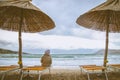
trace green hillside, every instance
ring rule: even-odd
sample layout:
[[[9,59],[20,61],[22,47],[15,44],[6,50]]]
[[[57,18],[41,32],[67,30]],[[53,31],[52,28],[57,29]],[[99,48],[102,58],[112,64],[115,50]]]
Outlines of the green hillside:
[[[1,49],[0,47],[0,54],[18,54],[18,52],[16,51],[9,50],[5,49]],[[23,52],[23,54],[29,54],[24,52]]]

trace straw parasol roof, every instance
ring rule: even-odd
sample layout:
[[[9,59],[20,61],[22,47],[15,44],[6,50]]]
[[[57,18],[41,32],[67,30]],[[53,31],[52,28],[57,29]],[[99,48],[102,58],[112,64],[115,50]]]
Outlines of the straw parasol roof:
[[[38,32],[51,29],[55,27],[55,25],[51,18],[47,15],[44,13],[39,9],[31,3],[31,0],[0,0],[0,28],[6,30],[14,31],[18,31],[19,29],[20,24],[19,26],[19,24],[21,20],[21,16],[23,16],[22,26],[21,31],[24,32]]]
[[[106,31],[106,46],[104,60],[104,66],[106,66],[107,60],[108,49],[108,45],[109,39],[108,41],[109,36],[109,32],[115,32],[113,33],[117,32],[120,32],[120,0],[107,0],[107,1],[100,5],[92,9],[84,14],[79,16],[76,22],[80,25],[85,27],[91,29],[102,31]]]
[[[44,13],[38,8],[31,3],[31,0],[0,0],[0,28],[6,30],[13,31],[17,31],[19,32],[18,36],[19,34],[19,59],[18,63],[20,66],[21,69],[23,67],[22,60],[22,43],[21,36],[22,36],[21,32],[31,32],[31,33],[35,32],[39,32],[51,29],[55,27],[55,25],[53,21],[48,15]]]
[[[78,24],[87,28],[98,30],[102,31],[106,31],[106,27],[108,23],[109,25],[109,32],[120,32],[120,0],[107,0],[107,1],[100,5],[96,7],[82,15],[77,19],[77,22]]]

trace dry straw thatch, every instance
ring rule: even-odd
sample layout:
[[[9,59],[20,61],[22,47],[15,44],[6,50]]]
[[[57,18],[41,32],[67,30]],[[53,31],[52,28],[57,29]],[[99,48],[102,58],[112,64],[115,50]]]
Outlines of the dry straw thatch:
[[[47,30],[54,28],[55,24],[54,23],[50,17],[44,13],[39,9],[36,7],[30,2],[32,0],[4,0],[6,1],[2,0],[4,1],[0,1],[0,28],[6,30],[15,31],[19,31],[20,23],[21,25],[21,31],[24,32],[39,32]]]
[[[107,25],[109,25],[109,29],[108,27],[109,32],[120,32],[120,0],[107,0],[109,1],[105,2],[102,4],[94,8],[82,15],[80,15],[76,22],[80,25],[85,27],[88,28],[102,31],[106,31],[107,27]]]

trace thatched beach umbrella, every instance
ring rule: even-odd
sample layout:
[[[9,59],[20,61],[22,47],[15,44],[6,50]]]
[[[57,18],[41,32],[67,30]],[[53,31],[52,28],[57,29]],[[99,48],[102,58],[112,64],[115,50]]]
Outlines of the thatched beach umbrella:
[[[106,31],[106,44],[105,51],[104,60],[104,64],[102,65],[106,66],[107,60],[108,50],[108,46],[109,38],[108,40],[109,36],[109,32],[114,32],[112,33],[116,32],[120,32],[120,0],[107,0],[107,1],[100,5],[96,7],[82,15],[78,17],[77,21],[76,21],[78,24],[87,28],[93,29],[95,30]]]
[[[19,38],[19,59],[18,63],[20,66],[21,69],[23,67],[22,60],[22,47],[21,32],[29,32],[33,33],[35,32],[39,32],[51,29],[55,27],[55,25],[51,18],[40,10],[40,9],[34,6],[31,2],[31,0],[0,0],[0,28],[5,30],[14,31],[18,31],[19,33],[18,32]]]

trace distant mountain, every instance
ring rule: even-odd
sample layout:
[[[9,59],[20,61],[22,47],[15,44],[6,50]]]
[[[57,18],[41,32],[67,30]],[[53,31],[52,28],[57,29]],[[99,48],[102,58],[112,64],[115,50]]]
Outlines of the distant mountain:
[[[120,54],[120,48],[119,50],[113,49],[109,49],[108,52],[110,54]],[[94,53],[97,54],[104,54],[106,52],[104,51],[106,50],[102,49]]]
[[[93,54],[99,50],[95,49],[84,49],[80,48],[82,49],[72,49],[68,50],[60,49],[50,49],[52,55],[53,54]],[[36,54],[43,54],[46,49],[33,49],[29,50],[23,50],[29,53]]]
[[[95,54],[93,53],[97,51],[98,50],[92,49],[76,49],[66,50],[56,49],[52,49],[51,51],[52,53],[65,54]]]
[[[53,54],[104,54],[104,49],[98,50],[100,49],[84,49],[80,48],[82,49],[73,49],[69,50],[59,49],[50,49],[52,55]],[[26,51],[22,53],[24,54],[44,54],[44,51],[47,49],[33,49],[29,50],[23,50]],[[18,52],[16,51],[9,50],[5,49],[1,49],[0,47],[0,54],[18,54]],[[109,49],[108,53],[111,54],[120,54],[120,49],[118,50],[113,49]]]
[[[0,54],[18,54],[18,52],[16,51],[9,50],[5,49],[1,49],[0,47]],[[29,54],[24,52],[23,52],[23,54]]]

